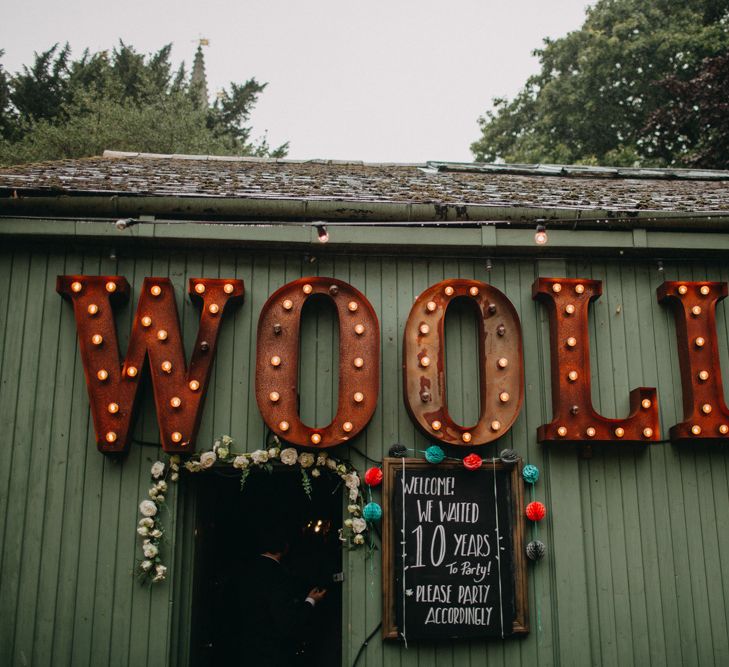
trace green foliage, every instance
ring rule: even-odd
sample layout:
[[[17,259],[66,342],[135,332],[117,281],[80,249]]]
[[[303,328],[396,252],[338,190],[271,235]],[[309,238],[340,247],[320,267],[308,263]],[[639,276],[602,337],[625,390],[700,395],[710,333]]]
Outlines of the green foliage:
[[[242,84],[231,83],[228,90],[221,91],[212,105],[200,104],[199,88],[190,84],[184,64],[174,71],[170,59],[170,44],[146,57],[122,42],[111,52],[90,53],[87,49],[78,60],[71,60],[69,46],[54,47],[35,56],[33,65],[12,76],[0,69],[0,164],[48,160],[98,155],[105,149],[150,152],[284,157],[289,144],[271,148],[265,138],[251,141],[251,128],[246,125],[256,101],[266,85],[251,79]]]
[[[673,92],[665,84],[666,80],[689,81],[696,77],[705,59],[723,53],[729,46],[729,0],[599,0],[588,12],[583,27],[557,40],[546,39],[543,48],[535,52],[541,63],[541,71],[528,79],[525,85],[512,101],[501,98],[493,100],[494,109],[479,119],[482,135],[470,148],[478,161],[538,162],[658,166],[685,164],[692,144],[701,140],[701,131],[690,135],[687,145],[681,145],[664,135],[665,127],[648,126],[656,112],[672,102]]]

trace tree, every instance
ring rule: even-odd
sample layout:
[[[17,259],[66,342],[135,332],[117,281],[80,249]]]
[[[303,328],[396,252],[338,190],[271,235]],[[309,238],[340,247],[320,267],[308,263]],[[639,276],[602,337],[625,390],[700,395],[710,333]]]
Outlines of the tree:
[[[200,83],[191,84],[183,63],[175,71],[170,60],[170,44],[145,57],[121,41],[119,47],[110,52],[91,53],[87,50],[76,60],[71,59],[69,46],[56,46],[35,56],[34,63],[15,75],[8,75],[0,67],[0,164],[58,159],[98,155],[105,149],[168,153],[195,153],[228,155],[285,156],[289,144],[272,149],[264,138],[251,141],[251,128],[247,125],[252,109],[266,85],[251,79],[242,84],[231,83],[229,88],[220,92],[211,106],[201,94]]]
[[[687,82],[696,78],[705,59],[721,55],[729,46],[729,0],[599,0],[588,12],[583,27],[557,40],[544,39],[544,48],[534,51],[541,63],[541,72],[531,77],[513,100],[498,98],[493,101],[493,109],[480,118],[481,137],[470,146],[475,158],[482,161],[576,163],[633,166],[670,166],[688,164],[693,143],[701,141],[701,131],[690,135],[686,145],[669,139],[666,128],[650,124],[658,111],[672,104],[676,90],[667,82]]]

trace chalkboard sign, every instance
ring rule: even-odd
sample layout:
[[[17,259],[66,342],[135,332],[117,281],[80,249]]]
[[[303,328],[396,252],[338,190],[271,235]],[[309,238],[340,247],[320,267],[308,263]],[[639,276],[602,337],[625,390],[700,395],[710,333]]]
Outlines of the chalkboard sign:
[[[477,471],[466,470],[461,463],[430,464],[420,459],[391,459],[384,460],[383,582],[384,594],[383,633],[386,638],[424,639],[483,638],[501,638],[528,632],[527,595],[521,460],[515,465],[487,462]]]

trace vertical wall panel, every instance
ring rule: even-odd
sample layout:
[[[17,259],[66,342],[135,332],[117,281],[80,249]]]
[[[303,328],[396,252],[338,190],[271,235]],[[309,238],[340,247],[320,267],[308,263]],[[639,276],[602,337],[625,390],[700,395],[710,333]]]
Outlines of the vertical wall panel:
[[[321,257],[316,261],[285,253],[127,251],[112,261],[107,250],[30,252],[18,249],[0,254],[0,451],[0,663],[38,665],[186,665],[189,657],[196,508],[191,487],[184,484],[168,497],[172,511],[164,515],[169,540],[164,547],[171,579],[161,587],[142,587],[132,575],[140,550],[135,531],[139,502],[147,493],[150,465],[160,454],[151,388],[147,386],[134,436],[138,442],[123,461],[108,460],[96,451],[71,308],[53,290],[58,273],[119,273],[129,279],[134,297],[116,316],[124,350],[142,279],[150,275],[169,276],[174,284],[188,358],[200,318],[185,292],[189,277],[240,277],[246,282],[245,302],[224,324],[199,436],[201,448],[223,433],[230,433],[241,450],[260,448],[265,434],[253,393],[257,319],[268,296],[284,283],[306,275],[328,275],[349,281],[368,296],[380,318],[382,342],[380,402],[368,430],[341,451],[363,471],[397,441],[419,453],[431,443],[411,424],[402,400],[401,356],[403,327],[415,297],[428,285],[447,278],[474,278],[492,283],[514,301],[524,332],[525,402],[511,433],[479,452],[489,457],[510,446],[543,471],[533,496],[549,505],[547,521],[527,528],[527,536],[547,542],[548,558],[529,567],[530,635],[503,642],[445,642],[437,644],[383,644],[377,634],[366,649],[359,665],[396,667],[474,665],[715,665],[729,663],[729,501],[727,449],[692,450],[661,443],[639,448],[597,448],[585,458],[576,447],[546,448],[536,443],[536,427],[552,419],[547,312],[531,299],[531,284],[538,275],[603,279],[603,296],[592,306],[590,326],[594,405],[607,416],[627,415],[629,390],[641,385],[658,387],[662,435],[683,416],[674,320],[655,300],[655,287],[666,278],[729,280],[729,269],[717,263],[667,262],[663,274],[652,263],[495,260],[489,273],[480,260],[351,255]],[[343,662],[350,665],[381,615],[379,551],[345,553]],[[309,357],[301,388],[311,400],[301,409],[317,421],[333,410],[336,397],[336,323],[322,316],[309,323],[303,349]],[[472,321],[455,318],[448,326],[449,400],[455,416],[473,408],[478,398],[454,365],[473,367]],[[722,366],[729,371],[729,318],[723,303],[717,316]]]

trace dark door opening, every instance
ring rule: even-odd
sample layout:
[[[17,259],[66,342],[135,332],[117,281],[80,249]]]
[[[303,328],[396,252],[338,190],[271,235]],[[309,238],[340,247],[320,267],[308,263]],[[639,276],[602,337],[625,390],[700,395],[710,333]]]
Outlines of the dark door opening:
[[[341,577],[336,576],[342,571],[342,552],[338,536],[342,520],[342,498],[339,478],[325,474],[312,481],[311,501],[304,493],[299,470],[276,470],[271,474],[258,470],[252,471],[241,491],[240,475],[217,470],[196,476],[190,481],[197,498],[191,664],[195,667],[256,666],[246,657],[245,629],[254,611],[245,605],[245,580],[249,563],[260,553],[258,537],[273,526],[279,529],[283,526],[290,537],[290,550],[283,562],[296,583],[297,594],[303,600],[314,585],[328,590],[327,596],[316,606],[314,629],[301,645],[297,660],[291,667],[332,667],[341,665],[342,607]]]

